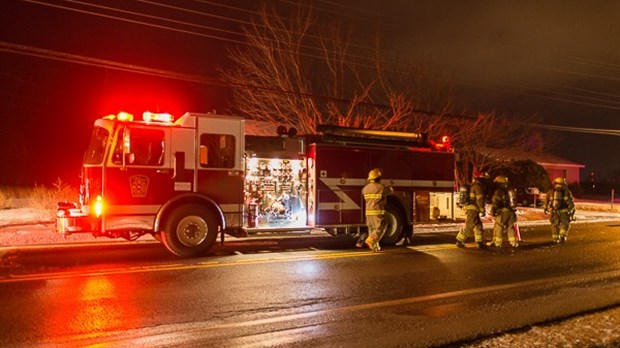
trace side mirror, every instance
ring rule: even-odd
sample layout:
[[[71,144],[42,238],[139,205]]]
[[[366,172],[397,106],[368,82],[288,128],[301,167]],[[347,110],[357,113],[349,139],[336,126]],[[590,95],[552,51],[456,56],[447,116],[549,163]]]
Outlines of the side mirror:
[[[130,130],[126,127],[124,127],[122,131],[123,136],[122,139],[123,143],[122,144],[122,165],[121,169],[126,171],[126,163],[130,154],[131,154],[131,145]]]

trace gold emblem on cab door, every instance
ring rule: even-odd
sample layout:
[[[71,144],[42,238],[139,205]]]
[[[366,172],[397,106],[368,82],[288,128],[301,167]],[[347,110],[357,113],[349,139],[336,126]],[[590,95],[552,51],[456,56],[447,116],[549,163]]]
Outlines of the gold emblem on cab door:
[[[131,194],[133,198],[142,198],[146,197],[149,181],[149,177],[142,175],[134,175],[129,178],[130,182]]]

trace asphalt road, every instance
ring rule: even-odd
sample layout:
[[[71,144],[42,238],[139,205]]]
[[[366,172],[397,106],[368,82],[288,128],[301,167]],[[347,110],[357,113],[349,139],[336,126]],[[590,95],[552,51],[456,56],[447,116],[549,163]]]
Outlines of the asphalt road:
[[[246,241],[219,246],[208,256],[186,260],[173,257],[157,243],[77,245],[66,247],[19,248],[3,254],[0,272],[0,347],[35,345],[81,346],[96,344],[119,346],[184,346],[251,347],[274,346],[385,347],[450,346],[464,344],[500,333],[620,304],[620,222],[573,225],[567,245],[551,244],[548,226],[522,227],[524,242],[520,248],[478,250],[474,248],[458,249],[453,244],[454,234],[421,234],[416,236],[414,246],[388,248],[378,253],[355,249],[351,239],[313,238],[309,239]]]

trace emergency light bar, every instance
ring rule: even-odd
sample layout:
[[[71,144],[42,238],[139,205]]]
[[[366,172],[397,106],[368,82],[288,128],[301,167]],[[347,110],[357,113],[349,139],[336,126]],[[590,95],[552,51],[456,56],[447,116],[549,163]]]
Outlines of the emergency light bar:
[[[115,119],[122,122],[132,122],[133,120],[133,115],[129,113],[122,111],[117,114],[118,115],[111,114],[103,117],[103,119],[110,120],[115,120]]]
[[[143,113],[143,120],[146,122],[157,122],[168,123],[172,123],[174,118],[171,114],[167,113],[154,113],[147,111]]]
[[[174,118],[171,114],[167,113],[154,113],[147,111],[143,113],[142,119],[146,122],[151,122],[172,123]],[[102,118],[112,120],[117,120],[121,122],[134,122],[134,116],[130,113],[122,111],[115,115],[111,114]]]

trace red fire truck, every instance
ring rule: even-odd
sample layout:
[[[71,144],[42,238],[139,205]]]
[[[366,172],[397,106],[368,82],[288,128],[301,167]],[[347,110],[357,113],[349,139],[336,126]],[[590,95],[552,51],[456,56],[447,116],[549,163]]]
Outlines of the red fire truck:
[[[295,130],[278,127],[278,133],[271,136],[249,134],[244,118],[223,115],[187,113],[176,120],[169,114],[144,112],[142,121],[135,121],[128,112],[96,119],[82,168],[79,202],[61,202],[58,207],[57,228],[62,235],[88,232],[96,236],[134,240],[148,233],[161,241],[172,253],[184,257],[199,255],[213,246],[219,234],[223,243],[225,234],[241,237],[255,235],[259,232],[286,233],[322,229],[334,234],[356,234],[365,229],[362,190],[370,169],[377,167],[383,170],[383,183],[393,187],[394,193],[388,197],[387,214],[388,229],[381,244],[393,244],[411,230],[415,217],[416,195],[431,192],[455,192],[455,156],[447,142],[434,143],[419,134],[321,126],[317,135],[297,136]]]

